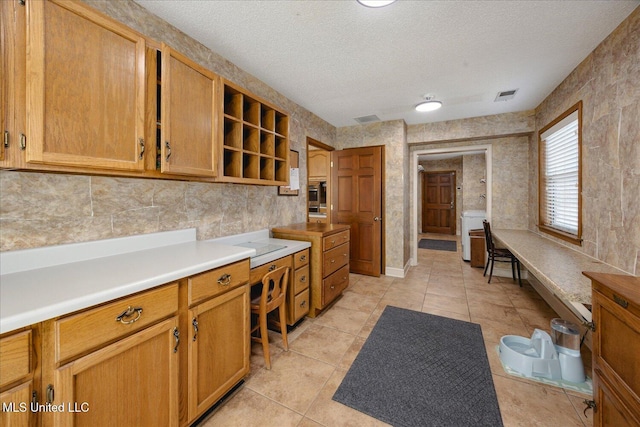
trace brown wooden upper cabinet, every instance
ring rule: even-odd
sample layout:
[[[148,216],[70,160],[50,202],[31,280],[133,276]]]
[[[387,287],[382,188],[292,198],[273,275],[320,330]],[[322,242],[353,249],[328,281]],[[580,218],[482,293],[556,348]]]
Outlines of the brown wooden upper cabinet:
[[[308,180],[326,180],[330,174],[329,161],[329,152],[322,150],[309,150],[308,159]]]
[[[27,130],[26,161],[30,163],[130,171],[142,171],[144,167],[144,152],[148,147],[144,132],[145,94],[145,40],[136,32],[80,3],[48,0],[27,2],[27,92]]]
[[[160,106],[161,114],[160,127],[161,169],[162,173],[202,176],[215,176],[217,168],[216,159],[216,148],[217,92],[220,80],[214,73],[197,64],[178,52],[163,44],[162,48],[161,98]]]
[[[221,168],[218,180],[228,182],[268,185],[285,185],[289,183],[289,117],[270,103],[246,92],[242,88],[224,80],[223,109],[220,120],[221,160]]]

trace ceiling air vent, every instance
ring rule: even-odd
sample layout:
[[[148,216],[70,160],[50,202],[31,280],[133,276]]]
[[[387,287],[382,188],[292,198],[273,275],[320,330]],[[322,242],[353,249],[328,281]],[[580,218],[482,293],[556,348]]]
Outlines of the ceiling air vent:
[[[354,118],[354,120],[360,124],[363,124],[375,122],[379,122],[381,120],[375,115],[367,115],[369,116],[365,116]]]
[[[519,90],[518,89],[512,90],[498,92],[498,93],[494,101],[494,102],[510,100],[514,98],[516,93]]]

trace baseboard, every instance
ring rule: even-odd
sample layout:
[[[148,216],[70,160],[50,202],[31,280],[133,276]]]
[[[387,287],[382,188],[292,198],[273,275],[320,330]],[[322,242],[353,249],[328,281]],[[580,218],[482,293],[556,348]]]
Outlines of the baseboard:
[[[405,264],[404,269],[402,269],[393,267],[385,266],[385,270],[384,275],[392,277],[403,278],[405,277],[408,272],[410,268],[411,263],[411,259]]]

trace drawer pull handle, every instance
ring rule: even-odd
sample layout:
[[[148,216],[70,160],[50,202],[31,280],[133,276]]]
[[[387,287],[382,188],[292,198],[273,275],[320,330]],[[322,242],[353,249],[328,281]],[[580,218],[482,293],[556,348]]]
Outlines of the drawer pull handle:
[[[267,271],[272,271],[276,269],[277,267],[277,265],[273,264],[269,267],[269,270]]]
[[[46,389],[46,401],[47,403],[51,403],[54,401],[55,393],[54,388],[52,384],[49,384]]]
[[[180,341],[180,337],[179,339],[180,334],[177,327],[175,327],[173,331],[173,335],[175,339],[175,346],[173,352],[176,353],[177,353],[178,348]]]
[[[306,275],[305,275],[300,278],[300,282],[306,282]]]
[[[115,318],[116,321],[126,325],[134,323],[140,319],[143,310],[142,307],[134,307],[128,306],[128,308]],[[138,313],[136,317],[130,320],[125,320],[125,318],[131,317],[134,313]]]
[[[300,307],[305,307],[306,303],[306,301],[304,300],[300,303]]]
[[[197,318],[194,317],[192,321],[193,329],[194,330],[193,341],[194,342],[196,341],[198,333],[198,323]]]
[[[217,283],[223,286],[227,286],[230,285],[232,276],[229,274],[223,274],[217,281]]]
[[[628,308],[628,301],[614,294],[613,297],[614,301],[619,305],[624,308]]]
[[[331,242],[332,245],[336,243],[335,242],[337,241],[333,240]]]
[[[171,147],[169,141],[165,141],[166,153],[166,157],[165,161],[168,162],[171,155]]]

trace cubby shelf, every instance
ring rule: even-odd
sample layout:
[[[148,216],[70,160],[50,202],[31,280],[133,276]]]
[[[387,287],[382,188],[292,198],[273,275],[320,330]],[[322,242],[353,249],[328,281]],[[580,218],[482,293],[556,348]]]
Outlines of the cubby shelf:
[[[229,82],[224,81],[224,110],[220,121],[223,125],[222,135],[223,141],[222,148],[223,152],[220,157],[222,162],[219,180],[228,182],[270,185],[287,185],[289,180],[289,120],[288,115],[280,111],[267,102],[247,93],[242,89]]]

